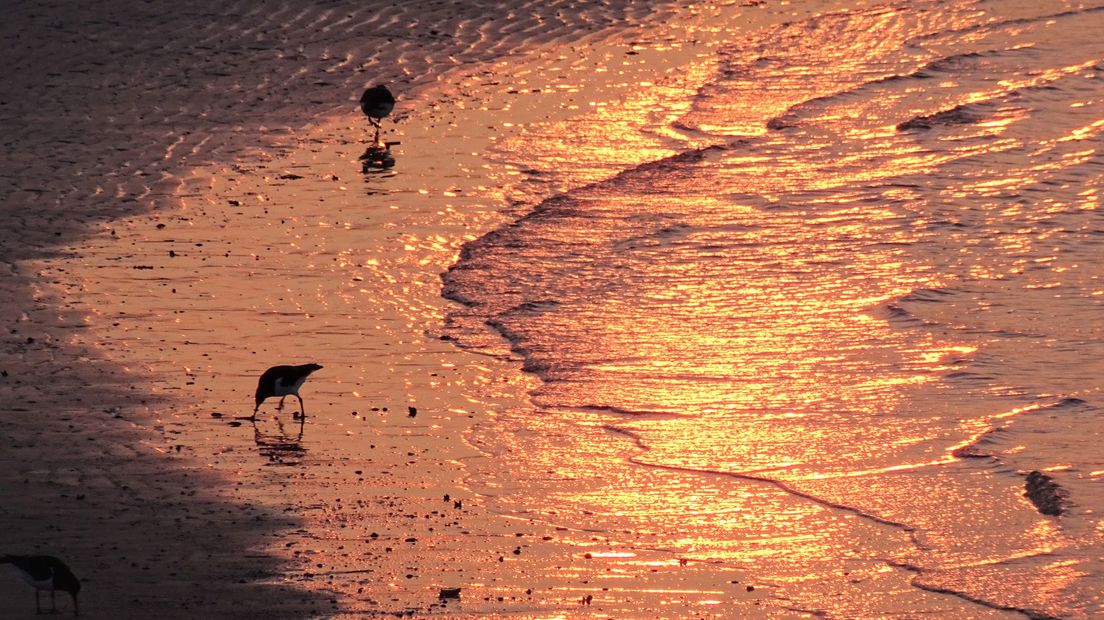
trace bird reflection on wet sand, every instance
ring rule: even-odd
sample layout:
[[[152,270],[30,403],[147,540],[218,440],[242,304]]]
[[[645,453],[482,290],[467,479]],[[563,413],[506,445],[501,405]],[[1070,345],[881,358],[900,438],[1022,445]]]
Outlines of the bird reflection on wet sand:
[[[255,419],[251,419],[254,432],[254,439],[260,455],[268,459],[270,465],[300,465],[306,453],[306,449],[302,445],[305,427],[305,417],[299,417],[290,425],[286,425],[283,419],[277,418],[260,423]]]

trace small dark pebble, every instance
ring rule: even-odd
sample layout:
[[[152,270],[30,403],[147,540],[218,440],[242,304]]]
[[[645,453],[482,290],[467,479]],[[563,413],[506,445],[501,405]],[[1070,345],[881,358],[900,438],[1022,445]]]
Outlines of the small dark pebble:
[[[439,592],[439,599],[459,599],[461,592],[461,588],[441,588]]]

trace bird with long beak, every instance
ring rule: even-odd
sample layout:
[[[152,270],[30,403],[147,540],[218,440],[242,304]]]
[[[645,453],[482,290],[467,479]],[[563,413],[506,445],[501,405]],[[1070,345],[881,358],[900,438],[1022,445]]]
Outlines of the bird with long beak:
[[[44,555],[2,555],[0,559],[0,564],[10,564],[19,570],[26,582],[36,589],[36,611],[39,615],[43,613],[39,594],[43,591],[51,592],[51,608],[48,613],[57,613],[55,593],[59,590],[69,593],[73,601],[73,615],[79,615],[79,609],[77,596],[81,588],[81,583],[65,563],[55,557]]]

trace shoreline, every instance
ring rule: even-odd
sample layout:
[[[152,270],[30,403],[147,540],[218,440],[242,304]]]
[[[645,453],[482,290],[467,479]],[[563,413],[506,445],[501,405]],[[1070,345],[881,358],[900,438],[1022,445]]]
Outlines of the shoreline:
[[[157,537],[165,523],[131,523],[136,548],[127,556],[143,571],[138,594],[121,604],[117,598],[129,571],[82,549],[96,536],[87,531],[70,532],[42,548],[68,557],[87,585],[82,606],[85,616],[142,617],[178,599],[187,599],[188,614],[261,614],[273,611],[291,615],[378,613],[512,614],[575,608],[586,588],[553,577],[552,565],[578,561],[575,549],[557,546],[555,529],[549,525],[493,516],[476,493],[466,489],[460,462],[480,456],[459,440],[480,408],[526,406],[531,379],[511,364],[461,351],[445,340],[413,335],[388,343],[371,332],[410,320],[394,311],[356,335],[389,360],[370,372],[341,367],[315,355],[282,350],[280,328],[306,337],[326,300],[295,297],[291,287],[265,307],[252,308],[275,323],[299,316],[279,328],[219,329],[229,316],[214,298],[231,296],[244,281],[231,281],[214,292],[207,286],[230,261],[261,263],[249,273],[294,271],[307,276],[321,261],[349,262],[340,249],[310,257],[311,230],[299,237],[257,215],[305,222],[323,213],[300,214],[306,201],[326,202],[327,218],[339,196],[364,184],[366,197],[395,201],[364,233],[379,244],[398,243],[381,261],[415,253],[416,292],[401,285],[391,304],[443,320],[447,302],[439,296],[439,277],[461,242],[475,237],[463,228],[505,221],[501,197],[462,187],[465,174],[439,170],[440,150],[412,151],[433,132],[405,131],[396,174],[429,173],[440,185],[415,191],[388,186],[388,175],[360,178],[353,170],[361,128],[346,117],[304,132],[300,149],[284,157],[192,174],[181,180],[180,207],[111,221],[100,236],[70,250],[65,258],[27,264],[54,281],[56,303],[79,296],[70,321],[89,353],[128,386],[117,402],[95,395],[116,422],[149,416],[118,443],[142,446],[102,468],[120,474],[116,486],[133,492],[131,459],[140,458],[150,469],[198,479],[196,486],[167,481],[154,488],[171,495],[177,489],[189,499],[155,509],[165,520],[180,521],[196,510],[208,516],[209,539],[183,529],[177,542],[158,540],[164,550],[142,559],[141,541]],[[517,62],[510,58],[474,72],[454,90],[454,108],[438,108],[437,122],[454,127],[452,164],[462,171],[485,165],[466,130],[476,130],[489,145],[504,126],[488,130],[503,108],[517,114],[519,94],[491,79],[494,69]],[[319,361],[325,367],[303,387],[309,417],[302,438],[286,421],[267,417],[252,429],[240,419],[259,370],[284,360]],[[188,578],[180,566],[162,567],[153,560],[165,553],[178,556],[188,545],[207,551],[201,565],[252,576],[232,594],[205,592],[201,571]],[[388,216],[448,196],[458,204],[428,206],[430,215],[452,214],[454,234],[442,235],[440,221],[411,224]],[[667,55],[627,34],[600,44],[609,58],[634,46],[635,68],[650,74],[643,61]],[[504,377],[511,385],[505,402],[463,402],[475,386]],[[346,295],[365,288],[373,275],[397,285],[388,265],[361,260]],[[243,252],[233,231],[244,220],[254,230],[267,226],[261,251]],[[548,87],[532,94],[525,114],[534,120],[560,94]],[[217,513],[255,534],[233,536],[242,546],[223,544],[227,524],[209,517]],[[460,587],[467,593],[461,604],[437,602],[437,589]],[[404,523],[413,513],[434,524],[413,537]],[[552,48],[536,66],[558,56],[566,73],[584,69]],[[336,533],[355,524],[368,536],[353,543]],[[492,205],[474,221],[463,210],[474,202]],[[356,214],[323,227],[357,230]],[[149,397],[132,396],[140,380],[154,387]],[[115,499],[93,508],[116,519]],[[411,551],[426,574],[408,575]],[[215,505],[197,508],[195,497],[210,493]],[[21,596],[19,583],[0,586],[0,593]],[[265,266],[274,255],[300,263]],[[514,566],[503,575],[503,562],[523,560],[526,567]],[[375,447],[370,458],[358,453],[364,441]],[[606,93],[630,87],[613,78]],[[141,489],[136,501],[147,505],[151,489]],[[458,368],[457,358],[479,367],[474,371]],[[359,197],[337,208],[356,211]],[[417,418],[406,417],[406,406],[417,406]],[[480,106],[474,121],[466,100]],[[240,596],[242,587],[255,591],[256,597]],[[395,377],[394,366],[414,368]],[[82,415],[77,426],[90,427],[91,420]],[[362,345],[337,350],[356,354]],[[239,335],[255,343],[241,348]],[[351,491],[358,508],[348,510]],[[107,432],[92,425],[89,434]]]

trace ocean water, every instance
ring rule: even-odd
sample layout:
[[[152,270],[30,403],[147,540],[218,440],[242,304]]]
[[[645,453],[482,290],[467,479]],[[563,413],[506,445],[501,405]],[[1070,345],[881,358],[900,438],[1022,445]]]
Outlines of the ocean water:
[[[1104,498],[1099,422],[1104,356],[1104,232],[1100,196],[1104,172],[1104,6],[1094,2],[955,1],[887,3],[796,18],[729,41],[707,69],[671,84],[649,84],[620,105],[574,121],[536,126],[499,148],[499,159],[526,180],[512,189],[517,219],[466,245],[444,278],[444,294],[462,305],[448,320],[449,334],[464,348],[516,360],[542,381],[531,397],[536,410],[504,412],[475,429],[471,441],[512,472],[505,478],[475,470],[472,481],[507,512],[537,517],[580,531],[611,532],[628,571],[641,547],[673,549],[695,562],[732,566],[769,579],[777,598],[792,600],[792,610],[847,616],[907,613],[920,590],[967,602],[980,614],[1006,612],[1034,617],[1097,617],[1104,613],[1101,514]],[[1028,473],[1048,475],[1062,516],[1043,515],[1046,494],[1026,497]],[[925,599],[910,610],[917,614],[952,613]]]

